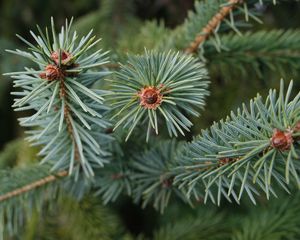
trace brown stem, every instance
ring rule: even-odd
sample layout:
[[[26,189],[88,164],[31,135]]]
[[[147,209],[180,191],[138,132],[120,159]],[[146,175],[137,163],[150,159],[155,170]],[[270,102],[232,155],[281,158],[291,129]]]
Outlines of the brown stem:
[[[4,201],[10,198],[20,195],[24,193],[32,190],[54,181],[61,177],[64,177],[68,175],[68,172],[66,171],[63,171],[59,172],[55,175],[50,175],[46,177],[31,183],[20,188],[14,190],[5,194],[0,196],[0,202]]]
[[[202,44],[214,31],[224,19],[232,11],[235,6],[241,2],[241,0],[229,0],[227,5],[221,8],[218,13],[216,13],[213,17],[208,23],[201,31],[201,35],[198,35],[190,45],[185,50],[186,53],[192,53],[196,52],[200,44]]]
[[[116,63],[106,63],[108,64],[104,64],[103,67],[112,68],[112,69],[116,69],[120,68],[120,64]]]
[[[70,110],[68,106],[66,105],[65,104],[64,111],[64,116],[66,121],[67,129],[68,132],[71,138],[74,143],[75,147],[75,160],[78,161],[79,161],[79,154],[78,147],[74,139],[73,130],[73,128],[70,120],[71,116]],[[64,78],[61,78],[60,81],[60,98],[66,101],[67,103],[67,93],[65,88]]]
[[[73,136],[73,131],[72,126],[70,120],[70,111],[69,107],[65,104],[64,111],[64,116],[66,121],[67,127],[67,131],[69,132],[70,136]],[[65,87],[64,79],[62,79],[64,78],[60,79],[60,98],[66,102],[67,100],[67,93]]]

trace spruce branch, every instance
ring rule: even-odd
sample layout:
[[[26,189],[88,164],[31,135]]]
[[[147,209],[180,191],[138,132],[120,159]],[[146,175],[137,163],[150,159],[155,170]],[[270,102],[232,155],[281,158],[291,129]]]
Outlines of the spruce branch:
[[[30,135],[27,139],[35,145],[43,145],[39,155],[44,156],[42,163],[49,162],[52,166],[52,171],[68,170],[69,174],[73,174],[77,179],[82,170],[86,176],[94,176],[94,168],[101,167],[108,161],[105,146],[106,140],[102,141],[103,131],[110,125],[103,117],[108,108],[104,103],[103,95],[107,94],[107,91],[93,89],[93,85],[100,79],[110,73],[105,70],[91,71],[91,69],[108,63],[106,51],[98,50],[92,53],[88,52],[101,40],[96,40],[91,31],[77,43],[77,32],[71,32],[72,20],[64,25],[57,37],[53,19],[51,19],[51,27],[52,37],[51,39],[47,27],[44,34],[37,25],[39,35],[30,32],[38,45],[35,46],[20,36],[17,36],[28,45],[31,52],[17,50],[9,52],[28,58],[38,64],[38,70],[26,68],[24,72],[15,72],[7,74],[14,78],[15,87],[21,87],[24,91],[12,93],[17,97],[14,104],[16,111],[30,110],[31,109],[36,111],[32,116],[20,119],[20,125],[27,127],[35,127],[35,129],[27,131]]]
[[[98,170],[97,174],[95,178],[95,182],[94,186],[96,190],[95,195],[99,195],[103,198],[103,203],[105,204],[116,201],[121,194],[125,192],[127,196],[132,196],[132,185],[131,172],[126,163],[125,165],[124,159],[117,162],[112,162],[102,171]]]
[[[34,210],[40,210],[45,202],[58,196],[61,188],[61,183],[60,179],[68,173],[63,172],[49,176],[49,166],[45,165],[41,166],[32,165],[25,168],[19,168],[3,170],[0,171],[0,214],[0,239],[2,236],[3,231],[7,232],[11,235],[16,234],[23,226],[23,222],[30,217]]]
[[[185,197],[173,184],[173,175],[171,170],[175,165],[175,157],[180,151],[182,144],[175,141],[163,141],[161,140],[159,144],[139,156],[135,156],[135,158],[130,165],[131,173],[131,179],[133,183],[133,197],[136,203],[142,202],[142,207],[146,207],[147,205],[152,204],[154,208],[162,213],[168,205],[171,198],[174,195],[185,202],[190,203]]]
[[[187,192],[187,198],[193,196],[197,199],[204,197],[205,202],[209,199],[220,204],[222,195],[230,201],[231,197],[238,202],[245,193],[255,204],[255,195],[260,195],[260,188],[268,198],[272,195],[276,196],[274,185],[288,191],[289,183],[294,182],[298,188],[300,187],[299,174],[298,176],[299,165],[300,93],[291,101],[293,81],[289,86],[284,96],[283,81],[281,81],[281,87],[278,95],[276,90],[271,90],[265,102],[260,95],[250,102],[249,108],[245,105],[235,113],[232,112],[226,121],[215,123],[210,129],[205,131],[192,142],[186,146],[185,151],[180,158],[181,166],[174,170],[175,178],[174,182],[181,189]]]
[[[64,177],[68,175],[68,172],[66,171],[61,171],[54,175],[50,175],[35,181],[21,187],[10,192],[0,195],[0,202],[8,200],[10,198],[15,197],[19,195],[23,194],[36,188],[38,188],[42,186],[57,180],[59,178]]]
[[[211,0],[213,1],[195,2],[195,12],[190,12],[187,20],[181,27],[181,33],[183,36],[178,38],[179,44],[184,48],[186,53],[195,53],[203,44],[208,38],[213,37],[212,40],[216,49],[220,51],[223,43],[220,41],[219,32],[227,31],[231,29],[241,36],[242,34],[238,28],[247,25],[245,22],[241,21],[238,16],[244,16],[246,23],[251,19],[257,22],[261,23],[261,20],[257,16],[257,11],[254,6],[258,2],[255,0],[249,0],[245,1],[239,0]],[[268,3],[276,4],[276,1],[268,0],[263,1],[259,1],[259,4]],[[183,45],[189,45],[187,47]]]
[[[81,175],[77,182],[74,182],[73,178],[68,176],[68,171],[62,171],[48,175],[52,166],[46,165],[31,165],[27,167],[0,170],[0,240],[3,233],[7,234],[11,236],[19,234],[25,224],[35,212],[41,212],[56,205],[56,203],[66,197],[72,198],[75,201],[80,201],[90,190],[92,182],[88,179]]]
[[[227,78],[232,78],[241,74],[244,76],[248,76],[253,73],[262,78],[263,74],[266,70],[274,74],[278,73],[282,76],[284,76],[291,72],[296,74],[296,70],[300,68],[300,47],[300,31],[296,29],[291,30],[271,30],[269,31],[263,30],[255,32],[246,32],[241,36],[231,33],[220,36],[222,44],[222,51],[220,52],[216,50],[213,43],[209,40],[205,43],[204,48],[205,50],[204,55],[211,73],[216,72]]]
[[[201,34],[197,36],[196,37],[195,39],[185,50],[186,53],[192,53],[196,52],[199,46],[200,45],[213,33],[223,20],[226,16],[227,17],[237,4],[240,4],[241,0],[229,0],[227,4],[220,9],[211,19],[207,24],[201,31]]]
[[[137,130],[133,135],[128,141],[125,141],[126,137],[126,132],[119,130],[113,133],[115,140],[110,145],[110,151],[112,154],[110,163],[103,168],[97,170],[93,187],[94,187],[96,196],[101,196],[104,204],[117,201],[121,195],[132,196],[135,181],[132,178],[132,171],[131,161],[135,158],[137,153],[142,151],[140,150],[145,148],[144,141],[144,137]],[[138,130],[142,131],[142,127]]]
[[[112,82],[112,94],[107,98],[113,102],[112,105],[116,112],[113,118],[118,118],[114,130],[123,124],[123,128],[129,127],[127,140],[137,125],[144,122],[147,124],[147,134],[146,138],[148,141],[150,134],[150,130],[154,129],[156,134],[158,134],[159,128],[159,119],[164,119],[170,136],[174,135],[177,136],[179,131],[184,136],[184,130],[189,131],[192,124],[183,111],[194,116],[199,116],[198,109],[202,109],[205,104],[205,98],[208,94],[207,88],[208,86],[208,80],[207,72],[203,65],[190,56],[173,52],[164,53],[150,52],[146,50],[144,55],[130,56],[127,65],[121,65],[120,71],[116,73],[116,78]]]

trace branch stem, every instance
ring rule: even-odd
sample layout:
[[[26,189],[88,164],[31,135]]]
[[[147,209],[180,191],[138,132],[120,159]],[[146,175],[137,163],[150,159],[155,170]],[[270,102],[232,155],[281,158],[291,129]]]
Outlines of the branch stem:
[[[241,2],[240,0],[229,0],[227,5],[220,9],[218,13],[216,13],[213,17],[208,23],[201,31],[201,34],[196,36],[194,40],[185,50],[186,53],[192,53],[196,52],[200,44],[202,44],[217,28],[224,19],[224,18],[228,16],[235,6]]]
[[[50,175],[46,177],[31,183],[20,188],[14,190],[5,194],[0,196],[0,202],[4,201],[10,198],[15,197],[24,193],[40,187],[44,185],[54,181],[58,179],[59,178],[64,177],[68,175],[68,172],[66,171],[61,171],[54,175]]]
[[[74,138],[73,131],[73,126],[72,126],[70,118],[71,118],[71,113],[69,108],[68,105],[66,103],[64,110],[64,116],[66,123],[68,132],[71,138],[74,143],[75,147],[75,159],[78,163],[80,160],[79,153],[77,144]],[[60,80],[60,98],[63,99],[67,103],[68,97],[66,90],[65,84],[64,80],[66,79],[62,78]]]

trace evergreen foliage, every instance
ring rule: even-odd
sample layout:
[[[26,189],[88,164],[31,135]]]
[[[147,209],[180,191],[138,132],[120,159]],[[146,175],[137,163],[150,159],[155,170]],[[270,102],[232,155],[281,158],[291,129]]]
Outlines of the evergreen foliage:
[[[114,130],[122,124],[129,127],[129,132],[126,139],[130,136],[136,125],[140,122],[144,122],[148,126],[147,131],[147,141],[149,138],[151,127],[158,134],[159,113],[164,119],[170,136],[174,135],[177,136],[179,131],[184,136],[183,129],[188,131],[192,124],[182,112],[183,109],[190,114],[195,116],[199,116],[196,108],[203,108],[204,104],[204,97],[208,95],[207,88],[208,84],[206,71],[202,64],[198,63],[192,57],[170,52],[167,53],[147,52],[142,56],[135,56],[129,58],[127,65],[121,65],[121,69],[117,74],[116,79],[112,84],[112,89],[113,93],[111,97],[115,102],[111,105],[117,109],[121,109],[113,116],[116,117],[123,113],[116,124]],[[156,109],[159,110],[158,114]]]
[[[232,30],[239,35],[241,35],[240,27],[241,28],[252,26],[248,22],[253,19],[255,22],[262,23],[258,16],[259,14],[259,8],[256,7],[257,1],[255,0],[249,0],[243,3],[242,1],[236,0],[214,0],[210,1],[195,1],[195,10],[189,12],[186,20],[183,25],[179,26],[172,37],[174,38],[174,42],[166,41],[174,47],[181,49],[186,48],[186,52],[196,52],[200,49],[201,50],[203,44],[207,38],[211,37],[211,41],[217,50],[221,50],[222,43],[220,40],[220,34]],[[271,2],[276,3],[276,1],[270,0],[260,1],[260,5],[267,4]]]
[[[251,32],[247,32],[240,36],[232,33],[226,34],[220,37],[222,44],[222,51],[220,52],[216,50],[212,41],[208,40],[205,44],[204,49],[205,49],[204,56],[208,63],[210,72],[217,72],[228,79],[235,77],[239,77],[241,75],[245,77],[254,73],[254,77],[259,77],[264,79],[264,73],[267,69],[268,72],[282,76],[287,76],[295,74],[299,69],[300,65],[299,58],[300,54],[299,50],[300,34],[298,30],[273,30],[269,31],[261,30],[263,31]],[[231,71],[233,67],[235,70]]]
[[[42,162],[51,162],[53,171],[69,168],[69,174],[74,172],[76,179],[82,169],[87,176],[93,176],[93,167],[98,166],[102,167],[107,160],[105,158],[108,154],[103,147],[100,147],[101,137],[103,133],[94,131],[95,127],[105,129],[110,125],[102,117],[107,108],[103,103],[102,95],[107,93],[103,90],[94,90],[90,88],[93,84],[108,73],[107,71],[90,72],[90,69],[107,63],[106,53],[99,50],[89,55],[85,53],[100,41],[95,41],[91,31],[76,44],[77,34],[70,32],[72,21],[63,27],[58,37],[56,35],[54,23],[52,19],[52,33],[53,43],[52,45],[47,28],[45,34],[38,28],[40,35],[38,36],[31,32],[38,45],[36,47],[18,35],[18,37],[30,47],[31,53],[18,50],[9,52],[28,58],[38,64],[38,70],[25,68],[25,71],[9,73],[15,80],[13,86],[23,88],[23,92],[14,92],[13,94],[18,97],[13,104],[17,111],[30,110],[37,110],[31,117],[20,118],[20,125],[27,127],[36,127],[36,129],[27,131],[31,136],[27,140],[35,142],[35,145],[44,145],[39,155],[44,156]]]
[[[265,102],[259,94],[255,99],[250,101],[249,107],[243,105],[242,109],[238,109],[235,114],[233,111],[226,120],[215,124],[208,130],[202,132],[202,134],[191,143],[186,146],[185,152],[181,158],[182,165],[178,171],[175,182],[182,187],[187,186],[188,190],[188,198],[192,195],[198,199],[204,195],[205,202],[209,199],[220,204],[222,194],[228,199],[232,196],[238,203],[245,192],[255,204],[255,195],[259,195],[257,188],[261,189],[269,199],[270,195],[276,195],[274,188],[273,189],[274,182],[284,189],[288,191],[287,186],[291,181],[295,183],[299,189],[299,177],[297,171],[298,167],[299,149],[299,142],[298,144],[300,114],[299,110],[300,102],[300,93],[294,99],[290,99],[293,83],[291,82],[284,96],[283,82],[279,94],[275,90],[271,90]]]
[[[55,199],[58,193],[58,184],[46,184],[45,186],[41,183],[42,188],[40,187],[35,191],[28,191],[28,189],[23,189],[16,195],[11,195],[15,197],[2,198],[9,193],[13,194],[17,192],[11,192],[12,189],[16,190],[21,188],[28,184],[49,177],[49,166],[28,166],[27,168],[19,169],[11,170],[13,169],[3,170],[0,171],[0,187],[1,185],[0,193],[2,202],[0,208],[0,233],[4,234],[3,233],[5,229],[10,234],[17,234],[23,226],[26,219],[29,219],[33,211],[37,209],[41,211],[44,201],[52,199],[53,200]],[[26,203],[24,206],[24,201]],[[9,201],[5,200],[9,199]]]
[[[173,177],[170,171],[175,164],[174,160],[176,155],[181,147],[181,144],[174,141],[165,141],[167,142],[162,142],[157,146],[151,149],[146,151],[142,156],[138,156],[136,160],[133,161],[132,166],[133,171],[131,175],[134,186],[133,196],[136,202],[142,201],[142,206],[145,207],[151,203],[154,207],[156,209],[163,213],[169,202],[171,198],[174,194],[182,200],[187,201],[182,193],[176,189],[173,185]]]
[[[261,22],[259,17],[261,5],[284,2],[270,0],[260,1],[218,0],[196,1],[194,11],[189,13],[186,22],[174,29],[168,29],[163,22],[149,22],[144,25],[133,16],[133,1],[104,0],[100,10],[77,22],[75,26],[82,30],[97,22],[101,22],[95,31],[103,35],[105,48],[112,48],[111,58],[119,62],[108,63],[108,52],[96,49],[98,41],[91,31],[80,39],[72,27],[72,21],[67,20],[57,35],[53,17],[50,31],[46,28],[44,32],[37,26],[38,35],[30,31],[35,44],[17,35],[28,47],[28,51],[18,50],[6,50],[33,62],[36,67],[27,67],[22,71],[5,74],[14,78],[14,107],[17,112],[29,110],[30,115],[19,119],[20,125],[26,127],[27,139],[38,151],[37,158],[41,164],[33,164],[26,167],[18,166],[14,152],[22,143],[11,144],[0,157],[0,237],[16,236],[23,232],[27,238],[48,239],[149,239],[228,239],[294,239],[300,236],[298,222],[297,194],[281,203],[287,193],[294,193],[299,190],[300,98],[299,83],[291,81],[284,90],[285,82],[281,80],[279,91],[271,88],[265,98],[259,95],[207,129],[198,134],[200,110],[204,109],[208,96],[209,76],[222,75],[229,79],[240,75],[246,77],[252,71],[257,78],[265,78],[265,69],[277,77],[299,70],[300,30],[267,30],[243,32],[244,27],[250,28],[251,21]],[[132,236],[123,229],[109,206],[116,206],[129,196],[136,205],[147,209],[152,206],[162,214],[170,204],[192,206],[191,214],[163,226],[146,235]],[[230,208],[218,209],[223,199],[246,206],[246,211],[252,211],[249,202],[259,205],[251,214],[241,221],[230,214]],[[261,212],[261,207],[268,199],[271,203],[269,212]],[[242,210],[236,205],[231,205],[235,210]],[[280,197],[276,201],[271,196]],[[43,236],[51,228],[51,233]],[[102,205],[111,203],[107,208]]]

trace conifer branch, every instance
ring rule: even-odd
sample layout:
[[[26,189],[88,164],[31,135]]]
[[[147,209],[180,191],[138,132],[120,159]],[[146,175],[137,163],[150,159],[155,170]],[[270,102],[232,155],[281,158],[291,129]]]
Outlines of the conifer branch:
[[[104,70],[90,71],[90,69],[108,64],[107,53],[97,50],[89,55],[85,53],[98,43],[91,31],[77,43],[77,35],[76,31],[72,33],[71,28],[72,20],[64,25],[57,37],[53,19],[51,19],[52,40],[50,39],[47,27],[44,34],[38,25],[39,35],[31,34],[39,46],[35,46],[19,36],[17,36],[31,48],[29,52],[17,50],[7,50],[7,51],[30,59],[38,65],[38,70],[25,68],[23,72],[7,73],[14,78],[15,87],[21,87],[24,91],[12,93],[21,98],[15,99],[14,107],[19,111],[31,109],[37,111],[32,116],[20,119],[20,124],[26,127],[37,126],[36,130],[26,131],[31,135],[27,139],[37,145],[44,145],[39,155],[44,156],[42,163],[49,162],[53,165],[52,171],[68,170],[70,175],[75,171],[75,179],[83,171],[86,176],[93,176],[95,167],[102,167],[104,163],[108,162],[107,156],[109,155],[102,143],[103,135],[99,130],[105,130],[110,124],[102,118],[108,107],[103,104],[104,96],[108,91],[93,89],[94,83],[110,73]],[[96,127],[99,131],[93,131]]]
[[[107,99],[112,102],[113,108],[116,112],[113,117],[118,119],[114,130],[121,126],[129,127],[129,130],[126,141],[138,124],[144,121],[148,124],[146,138],[148,141],[152,128],[157,135],[159,131],[158,118],[164,119],[170,136],[174,135],[178,137],[178,132],[184,136],[184,130],[189,131],[192,123],[182,111],[183,110],[192,115],[199,116],[198,111],[205,106],[205,98],[208,94],[207,88],[209,82],[206,70],[202,64],[198,62],[191,56],[177,52],[166,52],[147,51],[142,55],[129,55],[128,65],[121,65],[120,71],[116,73],[116,78],[112,81],[112,92]]]
[[[25,68],[22,72],[8,73],[15,79],[14,84],[23,90],[13,93],[16,97],[14,105],[16,111],[33,110],[33,115],[20,119],[20,125],[31,128],[27,131],[29,141],[42,147],[38,155],[43,156],[42,163],[48,163],[47,167],[37,166],[28,169],[12,170],[0,172],[0,230],[6,223],[17,226],[6,228],[15,230],[36,205],[43,206],[45,200],[54,199],[61,188],[67,185],[75,191],[78,198],[92,189],[103,198],[104,203],[116,200],[121,193],[125,192],[144,207],[151,204],[162,213],[174,195],[190,205],[196,200],[211,201],[219,205],[223,196],[230,201],[234,198],[238,203],[245,194],[255,203],[256,196],[263,192],[268,199],[276,194],[274,185],[288,192],[292,182],[300,189],[299,163],[300,149],[300,94],[298,90],[295,98],[291,99],[294,90],[292,81],[285,94],[282,80],[280,91],[271,90],[265,101],[259,94],[248,106],[244,105],[226,119],[214,124],[190,143],[184,145],[180,142],[159,140],[148,149],[139,138],[135,138],[133,143],[125,147],[108,146],[113,140],[113,136],[107,136],[106,130],[111,124],[104,118],[110,108],[104,104],[104,97],[112,103],[112,119],[116,119],[115,129],[122,127],[127,141],[134,131],[141,128],[139,135],[148,140],[151,134],[157,134],[166,130],[170,137],[189,132],[193,124],[190,116],[198,117],[200,111],[205,105],[205,99],[208,94],[208,73],[204,65],[191,55],[208,39],[216,42],[217,50],[223,49],[217,35],[221,28],[226,31],[225,23],[238,33],[234,20],[236,15],[244,14],[256,18],[251,12],[243,11],[257,0],[244,1],[244,9],[239,8],[240,0],[210,0],[196,3],[196,14],[191,14],[186,24],[181,27],[187,34],[182,37],[191,42],[184,52],[146,51],[140,55],[129,55],[127,64],[108,64],[106,54],[99,50],[86,54],[97,42],[90,32],[77,43],[77,32],[71,33],[68,21],[57,36],[52,19],[52,38],[47,31],[43,33],[38,26],[39,35],[30,32],[37,43],[37,47],[20,37],[30,48],[29,52],[17,50],[9,52],[28,58],[37,64],[36,69]],[[109,80],[112,92],[92,88],[96,82],[108,74],[106,68],[119,68]],[[277,47],[288,51],[299,45],[296,39],[279,39],[282,44],[268,46],[273,50]],[[156,232],[155,239],[165,239],[181,226],[173,228],[169,226]],[[193,231],[206,230],[214,225],[214,221],[199,221],[193,226]],[[186,234],[185,230],[194,222],[192,220],[182,225],[181,234]],[[118,148],[128,152],[123,155],[116,153]],[[101,168],[112,159],[117,160],[104,168]],[[208,6],[207,14],[204,8],[199,10],[201,6]],[[91,71],[94,67],[101,67],[101,70]],[[79,218],[81,214],[72,222],[76,225]],[[240,48],[245,50],[248,41]],[[112,158],[106,158],[113,152]],[[200,29],[201,33],[195,38]],[[274,34],[273,39],[279,35]]]
[[[259,195],[261,189],[269,200],[270,195],[276,196],[274,185],[288,191],[289,186],[293,183],[300,189],[299,166],[300,105],[300,91],[292,100],[291,98],[293,82],[291,82],[285,94],[282,80],[279,95],[275,90],[271,90],[265,102],[259,94],[254,100],[250,100],[250,108],[245,105],[235,113],[231,113],[227,120],[216,123],[208,130],[202,132],[200,136],[186,146],[184,153],[179,157],[180,167],[174,170],[175,178],[175,184],[186,193],[187,198],[194,197],[198,199],[203,197],[205,201],[210,200],[220,205],[222,195],[230,201],[231,197],[238,202],[245,193],[255,203],[255,195]]]
[[[24,186],[7,193],[0,195],[0,202],[8,200],[10,198],[15,197],[24,193],[40,187],[49,183],[55,181],[60,178],[65,177],[69,174],[68,173],[67,171],[61,171],[54,175],[50,175],[41,179],[35,181]]]
[[[241,0],[229,0],[227,4],[220,9],[212,18],[202,30],[201,29],[200,35],[196,36],[194,40],[185,50],[186,53],[192,53],[196,52],[199,46],[200,45],[213,33],[223,20],[223,19],[229,15],[236,5],[241,3]]]
[[[111,160],[109,164],[103,168],[97,170],[94,183],[95,195],[99,196],[103,199],[103,203],[106,204],[118,200],[120,195],[132,196],[135,181],[132,180],[132,171],[130,163],[134,156],[144,148],[144,136],[138,131],[134,132],[132,137],[127,141],[125,141],[126,135],[125,131],[120,130],[113,133],[113,137],[117,140],[110,144],[110,152],[112,152]],[[112,134],[112,129],[110,129],[110,130]]]
[[[173,196],[175,196],[186,203],[191,204],[191,202],[185,196],[173,183],[174,177],[172,170],[176,165],[176,157],[182,148],[182,143],[174,140],[164,141],[160,139],[159,144],[153,143],[151,149],[145,151],[142,155],[136,156],[130,165],[131,172],[130,176],[133,183],[133,197],[135,202],[141,203],[143,208],[150,204],[152,204],[155,209],[163,213]]]
[[[221,32],[227,32],[229,28],[239,35],[243,35],[238,28],[247,26],[244,21],[248,22],[251,19],[259,23],[263,22],[257,17],[258,13],[255,4],[267,4],[271,3],[276,4],[277,0],[262,0],[258,2],[257,0],[249,0],[245,1],[241,0],[212,0],[210,1],[195,1],[195,12],[189,12],[187,21],[174,32],[175,41],[168,43],[176,47],[185,50],[186,53],[195,53],[203,44],[208,38],[212,39],[216,49],[221,52],[222,44],[219,34]],[[244,16],[245,20],[239,19]]]
[[[15,234],[24,226],[24,221],[31,216],[34,210],[40,211],[46,202],[51,205],[52,201],[51,200],[58,199],[61,195],[63,187],[66,187],[63,192],[70,189],[67,185],[72,178],[66,178],[68,172],[59,172],[56,174],[49,175],[50,165],[31,165],[27,167],[7,169],[0,171],[0,194],[1,198],[0,205],[0,240],[2,231],[8,232],[10,235]]]
[[[264,30],[253,32],[246,32],[241,36],[231,33],[220,36],[222,44],[221,52],[217,51],[212,41],[209,40],[205,42],[204,48],[205,50],[203,54],[211,74],[217,73],[221,75],[225,78],[231,79],[242,75],[249,78],[250,74],[263,78],[263,73],[279,74],[282,76],[297,74],[297,72],[300,68],[300,33],[299,29],[282,30],[278,29],[268,31]]]

